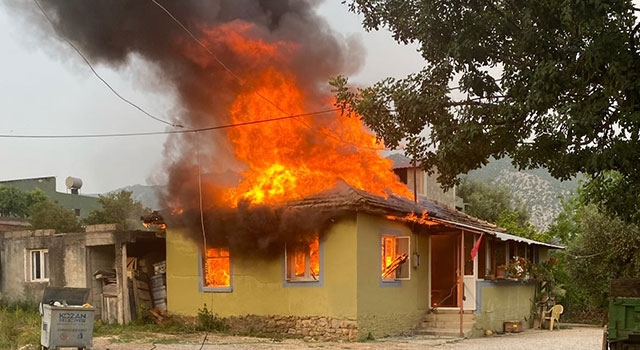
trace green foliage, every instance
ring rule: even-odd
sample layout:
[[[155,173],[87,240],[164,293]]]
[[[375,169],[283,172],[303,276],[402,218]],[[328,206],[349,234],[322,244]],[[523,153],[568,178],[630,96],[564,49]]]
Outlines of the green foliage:
[[[562,210],[556,217],[545,234],[549,237],[557,241],[563,245],[567,245],[574,240],[575,237],[579,234],[578,211],[580,204],[578,197],[575,196],[568,199],[563,200]]]
[[[545,241],[548,239],[545,235],[538,233],[538,232],[533,224],[523,218],[523,213],[520,211],[514,211],[504,210],[500,215],[498,219],[495,223],[499,226],[506,229],[511,234],[518,236],[540,241]]]
[[[27,205],[29,208],[34,205],[44,201],[49,200],[49,198],[39,187],[34,190],[26,193],[26,199]]]
[[[461,197],[464,201],[465,211],[469,214],[492,223],[496,223],[504,211],[513,211],[513,206],[511,203],[515,201],[508,187],[497,185],[491,185],[478,181],[468,179],[467,177],[463,177],[459,185],[456,189],[456,195]],[[526,209],[522,207],[522,214],[525,218],[525,223],[528,219]]]
[[[18,189],[13,187],[5,186],[0,185],[0,215],[5,216],[17,217],[22,218],[26,218],[28,214],[28,207],[27,194],[22,191]]]
[[[605,1],[581,2],[556,0],[495,2],[420,0],[348,0],[349,8],[362,16],[365,29],[389,28],[396,40],[403,43],[416,42],[425,61],[423,70],[401,79],[386,79],[370,87],[351,90],[345,77],[337,77],[329,81],[337,98],[336,105],[349,115],[357,115],[392,149],[406,142],[405,153],[428,169],[436,165],[440,174],[439,181],[449,187],[457,182],[457,175],[484,165],[490,157],[501,158],[508,154],[519,168],[546,167],[554,177],[565,180],[581,172],[604,181],[608,170],[616,170],[622,175],[619,189],[626,190],[628,195],[608,197],[615,210],[624,219],[637,217],[640,200],[640,59],[637,10],[631,1]],[[618,200],[635,205],[614,204]]]
[[[567,267],[570,275],[574,281],[586,293],[584,301],[585,305],[602,308],[606,306],[608,302],[609,284],[612,279],[637,277],[640,273],[640,229],[637,225],[626,223],[620,219],[609,215],[601,211],[594,205],[588,205],[580,208],[577,214],[579,229],[577,237],[571,243],[567,249]]]
[[[29,209],[29,220],[32,229],[54,229],[58,232],[79,232],[81,229],[80,225],[73,211],[57,203],[46,198],[34,204]]]
[[[41,318],[35,304],[17,303],[8,303],[0,299],[0,349],[16,349],[28,345],[39,347],[40,343],[40,324]]]
[[[455,193],[463,199],[465,206],[465,212],[476,217],[495,224],[506,229],[510,233],[519,236],[537,240],[546,240],[547,237],[537,232],[536,228],[529,221],[530,215],[527,207],[520,201],[514,197],[507,186],[491,185],[463,177]]]
[[[40,202],[47,200],[48,198],[42,190],[38,189],[29,192],[25,192],[13,187],[0,185],[0,215],[23,218],[28,218],[30,207]]]
[[[22,191],[13,187],[0,186],[0,215],[10,216],[24,218],[28,218],[32,229],[54,229],[59,232],[74,232],[80,230],[80,226],[73,212],[59,204],[50,200],[42,190],[38,189],[28,192]]]
[[[196,317],[195,329],[198,331],[215,331],[219,332],[228,330],[228,326],[223,320],[219,318],[213,313],[208,309],[205,303],[202,309],[198,309],[198,313]]]
[[[102,224],[113,223],[120,224],[123,229],[133,229],[141,227],[140,217],[151,212],[149,208],[144,208],[141,202],[133,200],[131,191],[122,191],[115,193],[110,193],[106,195],[100,195],[98,200],[102,207],[102,209],[92,211],[83,222],[88,225],[95,224]]]
[[[579,200],[584,204],[595,203],[602,209],[606,211],[610,214],[618,217],[627,222],[640,223],[640,184],[630,184],[632,180],[623,176],[620,172],[614,171],[606,171],[593,178],[581,188]]]
[[[574,319],[587,321],[600,320],[607,310],[610,280],[620,278],[636,278],[640,273],[640,229],[638,225],[613,215],[604,207],[594,203],[594,198],[585,198],[592,195],[592,181],[580,188],[577,196],[565,201],[563,210],[549,229],[548,235],[559,241],[567,247],[565,251],[556,253],[561,267],[556,275],[558,283],[563,285],[567,292],[562,303],[567,307],[567,316]]]

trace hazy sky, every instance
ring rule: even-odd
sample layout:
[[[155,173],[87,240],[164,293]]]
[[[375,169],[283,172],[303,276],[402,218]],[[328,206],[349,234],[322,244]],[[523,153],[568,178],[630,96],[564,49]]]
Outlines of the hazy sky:
[[[166,131],[165,125],[154,121],[113,95],[91,72],[89,68],[69,46],[59,41],[44,40],[35,33],[24,18],[11,17],[0,1],[0,44],[3,49],[0,58],[0,135],[69,135]],[[84,183],[81,193],[102,193],[130,185],[156,183],[162,172],[162,154],[165,137],[161,136],[67,139],[38,139],[0,138],[0,180],[52,176],[56,176],[58,191],[66,191],[64,183],[67,176],[80,177]],[[354,82],[369,84],[388,76],[400,77],[420,69],[422,60],[413,47],[406,47],[395,43],[388,32],[367,33],[362,29],[359,17],[349,12],[338,0],[328,0],[319,9],[320,13],[330,23],[331,27],[346,37],[353,35],[359,36],[367,50],[365,63],[358,74],[350,79]],[[142,84],[133,78],[132,71],[146,69],[145,63],[139,60],[125,68],[115,71],[103,66],[96,67],[100,74],[120,93],[155,115],[169,119],[174,102],[170,91],[160,91],[155,83]]]

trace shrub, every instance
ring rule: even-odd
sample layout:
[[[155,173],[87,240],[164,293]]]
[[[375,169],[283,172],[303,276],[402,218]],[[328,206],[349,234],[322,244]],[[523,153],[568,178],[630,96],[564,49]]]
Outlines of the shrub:
[[[198,313],[196,319],[196,330],[201,331],[225,331],[228,329],[228,325],[224,321],[224,320],[218,317],[208,309],[205,303],[202,309],[198,309]]]

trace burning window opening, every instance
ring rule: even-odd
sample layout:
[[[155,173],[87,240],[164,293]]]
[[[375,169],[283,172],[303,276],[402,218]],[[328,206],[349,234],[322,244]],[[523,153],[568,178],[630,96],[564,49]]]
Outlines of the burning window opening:
[[[230,287],[230,256],[228,248],[208,248],[204,264],[204,285],[207,287]]]
[[[319,236],[315,235],[313,240],[308,245],[294,248],[289,248],[285,247],[285,254],[286,276],[286,281],[319,281],[320,275],[320,264],[319,241]]]
[[[410,268],[403,268],[409,259],[409,253],[410,237],[406,236],[402,236],[382,235],[382,257],[381,276],[383,281],[406,280],[410,279]]]

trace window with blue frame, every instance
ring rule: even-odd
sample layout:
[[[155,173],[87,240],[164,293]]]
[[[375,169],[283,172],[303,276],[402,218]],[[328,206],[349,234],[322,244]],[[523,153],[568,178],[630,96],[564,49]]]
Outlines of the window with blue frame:
[[[285,247],[285,277],[287,282],[316,282],[320,281],[320,251],[319,236],[316,234],[311,240],[297,244],[290,244]]]
[[[228,248],[207,248],[205,256],[203,260],[203,286],[206,288],[229,288],[231,285],[230,256]]]
[[[410,278],[410,236],[402,236],[383,234],[381,237],[381,276],[383,281],[388,281],[409,280]]]

